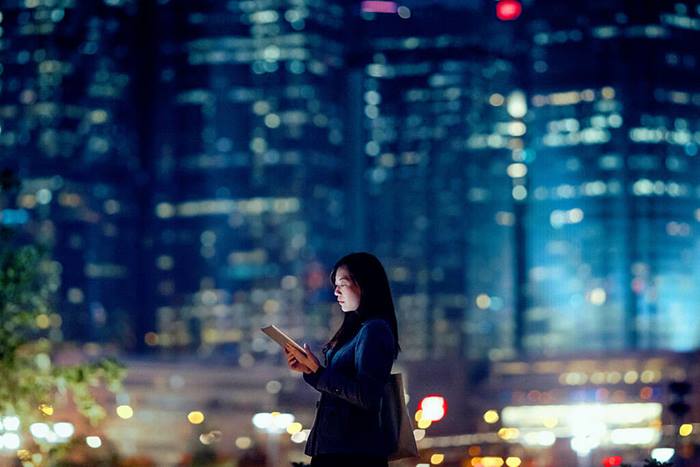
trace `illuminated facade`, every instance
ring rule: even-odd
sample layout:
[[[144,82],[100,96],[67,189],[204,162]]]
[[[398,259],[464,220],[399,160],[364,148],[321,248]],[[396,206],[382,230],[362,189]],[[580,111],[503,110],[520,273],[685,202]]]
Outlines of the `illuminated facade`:
[[[132,316],[142,310],[137,299],[139,292],[134,283],[138,257],[123,252],[138,250],[138,200],[126,184],[139,180],[140,167],[132,118],[127,102],[132,96],[133,74],[127,59],[137,2],[121,1],[80,3],[64,0],[36,1],[6,2],[0,7],[0,166],[17,170],[24,183],[18,199],[21,220],[36,237],[51,248],[54,269],[60,273],[60,281],[52,285],[58,293],[57,314],[51,320],[51,337],[59,340],[63,338],[134,345],[136,339]],[[14,222],[4,215],[2,220]]]
[[[481,382],[472,377],[473,369],[448,362],[435,362],[428,371],[432,378],[421,377],[420,368],[412,369],[409,387],[412,395],[431,393],[446,394],[448,401],[448,418],[426,429],[428,435],[417,444],[424,453],[444,453],[445,465],[477,464],[502,466],[509,457],[515,461],[509,465],[573,466],[607,465],[604,459],[619,456],[629,465],[654,454],[655,448],[675,448],[678,454],[673,464],[697,465],[700,436],[697,421],[700,407],[697,392],[685,397],[690,412],[681,422],[667,409],[674,399],[668,389],[669,382],[685,380],[696,386],[700,375],[697,352],[687,353],[660,351],[624,352],[596,353],[550,358],[494,362]],[[458,396],[460,390],[469,394],[467,398]]]
[[[697,231],[700,218],[700,164],[697,155],[700,138],[700,64],[700,54],[694,45],[700,40],[700,10],[684,3],[647,5],[641,10],[617,1],[598,5],[579,1],[563,10],[554,8],[547,2],[536,2],[524,16],[530,48],[529,67],[530,111],[528,117],[526,246],[526,304],[522,310],[522,348],[532,354],[625,348],[688,350],[700,345],[700,328],[691,324],[697,315],[699,247]]]
[[[363,220],[367,243],[385,261],[395,295],[405,359],[422,359],[465,356],[482,357],[492,349],[504,357],[512,350],[513,284],[512,277],[513,237],[512,180],[508,174],[514,153],[522,149],[521,133],[506,110],[505,98],[512,90],[512,61],[502,54],[510,35],[495,19],[483,21],[491,11],[472,1],[444,9],[435,5],[400,9],[395,15],[364,14],[365,50],[367,61],[355,100],[360,102],[356,111],[363,124],[359,151],[364,159],[362,181],[367,184]],[[495,38],[491,44],[483,44],[481,38],[485,33]]]
[[[697,150],[700,140],[698,70],[698,8],[682,3],[630,11],[614,2],[601,7],[578,1],[564,12],[545,1],[523,2],[523,15],[513,22],[497,22],[492,2],[457,0],[430,3],[416,1],[359,3],[279,0],[228,2],[164,1],[145,7],[133,1],[112,0],[78,7],[67,1],[30,0],[1,9],[0,138],[2,164],[17,168],[27,183],[19,199],[21,219],[53,246],[62,275],[60,312],[69,338],[136,343],[144,337],[149,345],[199,350],[205,355],[217,349],[247,365],[274,348],[254,331],[263,324],[277,323],[314,342],[327,339],[331,297],[326,276],[333,261],[348,250],[372,250],[385,262],[394,289],[407,359],[459,356],[505,360],[522,350],[534,354],[617,348],[694,349],[700,341],[700,328],[692,327],[700,251],[696,231],[700,217]],[[133,56],[152,58],[153,89],[133,84],[144,71]],[[129,50],[143,39],[151,41],[131,57]],[[148,28],[136,22],[148,10]],[[148,143],[139,149],[137,129]]]
[[[349,247],[345,226],[350,225],[344,193],[349,185],[349,163],[344,150],[344,121],[343,86],[344,47],[341,39],[345,10],[336,2],[278,1],[264,2],[171,2],[158,5],[158,88],[154,150],[156,161],[154,264],[157,334],[149,335],[149,343],[171,348],[198,349],[205,356],[215,348],[223,354],[232,355],[244,366],[277,349],[257,328],[274,323],[309,341],[327,339],[332,297],[328,277],[330,265]]]

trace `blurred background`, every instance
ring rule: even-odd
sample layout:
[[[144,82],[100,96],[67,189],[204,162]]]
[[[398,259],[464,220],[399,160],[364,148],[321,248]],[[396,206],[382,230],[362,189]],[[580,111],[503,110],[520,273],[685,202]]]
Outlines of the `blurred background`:
[[[317,394],[287,369],[277,346],[258,329],[273,323],[318,350],[341,321],[328,279],[331,265],[348,251],[369,250],[383,260],[393,288],[403,351],[394,369],[404,374],[421,457],[402,466],[611,467],[652,457],[682,466],[700,466],[700,309],[700,5],[697,1],[566,0],[219,0],[2,0],[0,7],[0,168],[13,170],[23,182],[13,205],[0,212],[0,223],[18,227],[49,248],[57,275],[54,310],[36,323],[69,359],[116,356],[129,370],[122,392],[103,395],[108,417],[98,426],[85,425],[69,406],[58,406],[48,429],[73,446],[72,465],[160,465],[286,466],[302,460]],[[42,459],[16,455],[32,437],[49,439],[45,428],[22,434],[23,422],[7,415],[0,431],[0,462],[39,465]]]

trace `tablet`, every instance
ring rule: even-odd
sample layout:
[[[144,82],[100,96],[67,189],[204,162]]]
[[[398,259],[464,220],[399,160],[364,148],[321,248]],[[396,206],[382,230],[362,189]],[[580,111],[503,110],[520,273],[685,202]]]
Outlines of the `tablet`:
[[[264,327],[260,330],[269,337],[276,342],[284,349],[287,343],[289,343],[301,352],[306,354],[304,348],[297,343],[290,337],[274,325]]]

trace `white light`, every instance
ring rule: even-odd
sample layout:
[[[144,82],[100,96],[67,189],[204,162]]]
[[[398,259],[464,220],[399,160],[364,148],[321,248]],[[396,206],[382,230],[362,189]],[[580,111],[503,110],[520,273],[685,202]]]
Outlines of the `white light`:
[[[49,431],[45,438],[46,441],[50,443],[55,443],[59,441],[59,437],[52,431]]]
[[[305,442],[307,438],[307,434],[303,431],[299,431],[301,432],[294,433],[291,437],[291,441],[298,444],[301,443]]]
[[[516,186],[512,189],[512,195],[515,200],[524,200],[527,196],[527,190],[524,186],[520,185]]]
[[[38,191],[36,197],[37,197],[37,201],[41,204],[47,204],[51,201],[52,197],[52,192],[47,189],[43,188]]]
[[[521,118],[525,116],[527,112],[527,105],[525,96],[523,92],[519,91],[514,91],[508,96],[507,101],[507,110],[508,114],[515,118]]]
[[[411,17],[411,12],[409,8],[405,6],[399,6],[397,10],[397,14],[403,19],[407,19]]]
[[[432,421],[437,421],[443,418],[445,414],[445,402],[443,397],[439,396],[430,396],[423,399],[421,403],[422,414],[424,419]]]
[[[550,446],[554,444],[556,440],[556,438],[553,432],[549,431],[542,431],[538,433],[537,440],[539,445],[544,446]]]
[[[575,208],[569,211],[568,212],[568,216],[569,222],[574,223],[578,223],[582,221],[584,217],[584,215],[583,211],[579,208]]]
[[[14,416],[9,416],[4,418],[2,424],[3,422],[4,429],[8,431],[17,431],[20,425],[20,421],[18,417]]]
[[[660,418],[662,410],[661,404],[655,403],[629,403],[625,404],[611,404],[551,405],[529,406],[509,406],[504,408],[500,414],[504,425],[519,428],[525,428],[533,426],[542,426],[548,419],[555,418],[562,421],[561,426],[567,430],[575,431],[577,433],[581,431],[579,422],[582,418],[597,421],[613,427],[620,427],[643,424],[656,421]]]
[[[68,438],[74,434],[74,428],[73,424],[66,422],[58,422],[53,425],[53,430],[59,437],[64,438]]]
[[[85,440],[86,440],[86,444],[90,447],[95,449],[100,447],[102,444],[102,442],[99,436],[87,436]]]
[[[32,435],[36,438],[45,438],[49,434],[50,430],[49,426],[44,423],[34,423],[30,425],[30,431]]]
[[[507,168],[507,174],[512,178],[519,178],[524,177],[527,173],[527,166],[522,163],[511,163]]]
[[[672,448],[656,448],[651,450],[651,458],[661,463],[668,462],[673,456],[675,454],[675,450]]]
[[[595,288],[590,292],[589,301],[594,305],[602,305],[606,302],[607,296],[605,290],[601,288]]]
[[[2,437],[3,444],[5,449],[12,450],[19,449],[20,445],[20,436],[15,433],[5,433]]]
[[[259,413],[254,416],[252,422],[258,428],[270,432],[280,432],[285,431],[288,426],[295,421],[294,415],[287,413],[282,413],[274,412],[272,413]]]
[[[640,427],[638,428],[623,428],[611,430],[610,439],[613,444],[622,445],[645,445],[647,446],[657,444],[661,437],[658,429],[646,427]]]
[[[273,416],[274,427],[275,431],[285,431],[290,424],[294,422],[295,418],[292,414],[284,413]]]
[[[551,446],[555,443],[556,437],[554,433],[550,431],[536,431],[534,432],[529,432],[524,434],[523,439],[523,444],[531,446],[545,446],[543,447]]]
[[[527,129],[526,125],[521,122],[516,121],[508,123],[508,132],[510,136],[518,137],[522,136],[526,133]]]
[[[583,456],[587,455],[592,450],[599,446],[600,440],[593,436],[576,436],[571,439],[571,447],[578,455]]]
[[[270,426],[272,422],[272,415],[269,413],[258,413],[253,416],[252,421],[255,427],[263,430]]]

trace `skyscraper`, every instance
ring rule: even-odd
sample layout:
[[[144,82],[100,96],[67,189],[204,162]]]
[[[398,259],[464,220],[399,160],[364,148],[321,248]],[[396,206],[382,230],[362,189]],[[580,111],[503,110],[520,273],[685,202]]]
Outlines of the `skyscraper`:
[[[344,151],[343,26],[347,11],[338,1],[324,2],[276,0],[268,2],[163,2],[157,7],[159,52],[154,155],[156,159],[154,212],[157,217],[153,249],[157,296],[157,333],[149,336],[151,344],[200,350],[205,355],[215,348],[235,355],[244,366],[275,348],[257,329],[264,324],[278,323],[300,338],[305,328],[305,339],[327,339],[330,299],[328,279],[330,265],[347,246],[345,229],[349,224],[346,196],[350,164]]]
[[[696,156],[700,137],[698,73],[699,69],[700,11],[694,2],[647,4],[643,8],[624,2],[575,2],[564,9],[554,8],[552,2],[539,1],[527,8],[523,20],[527,30],[526,39],[531,45],[529,60],[530,113],[528,117],[528,197],[526,218],[527,306],[523,308],[522,346],[531,353],[629,348],[688,350],[700,345],[700,329],[693,324],[698,300],[698,238],[700,165]]]
[[[521,133],[511,125],[504,98],[513,90],[511,57],[508,50],[509,30],[496,22],[488,6],[478,1],[449,6],[415,4],[398,8],[396,14],[380,14],[365,10],[362,25],[356,28],[363,37],[364,68],[358,98],[363,100],[355,119],[362,122],[363,182],[366,186],[364,219],[367,242],[386,263],[396,299],[405,358],[418,359],[467,356],[482,357],[492,348],[504,356],[512,351],[513,288],[512,243],[514,222],[511,178],[508,173],[513,151],[522,150]],[[481,40],[484,35],[495,38],[486,44]]]
[[[53,285],[58,294],[57,313],[51,321],[52,337],[104,342],[117,341],[128,346],[136,341],[131,317],[138,312],[137,291],[132,287],[137,257],[122,254],[138,243],[138,199],[125,182],[139,180],[140,166],[130,104],[133,88],[133,72],[129,49],[134,38],[130,31],[136,15],[136,2],[124,1],[89,2],[27,0],[23,2],[6,2],[0,9],[0,165],[17,171],[25,183],[18,200],[20,222],[52,249],[53,267],[60,272],[61,282]],[[61,320],[66,336],[61,335]]]

